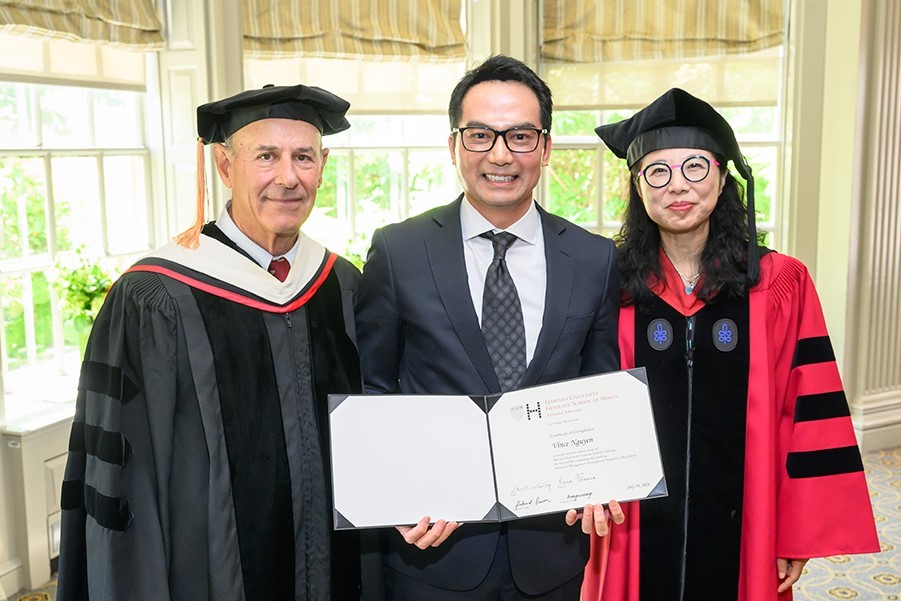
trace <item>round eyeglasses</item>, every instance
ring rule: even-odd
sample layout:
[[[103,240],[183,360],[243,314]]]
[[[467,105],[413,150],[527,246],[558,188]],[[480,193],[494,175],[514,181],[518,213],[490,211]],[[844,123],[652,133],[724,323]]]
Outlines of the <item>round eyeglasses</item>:
[[[542,129],[526,127],[516,127],[500,131],[485,127],[472,127],[452,128],[451,134],[460,134],[461,141],[464,149],[471,152],[488,152],[493,148],[498,137],[502,137],[509,151],[516,153],[528,153],[534,151],[538,146],[541,135],[549,133],[547,129]]]
[[[712,161],[703,155],[694,155],[687,158],[680,164],[670,165],[665,162],[657,162],[649,164],[639,173],[651,188],[661,188],[667,185],[671,181],[674,168],[679,167],[685,179],[690,182],[696,183],[705,179],[709,173],[711,162],[717,166],[721,165],[716,160]]]

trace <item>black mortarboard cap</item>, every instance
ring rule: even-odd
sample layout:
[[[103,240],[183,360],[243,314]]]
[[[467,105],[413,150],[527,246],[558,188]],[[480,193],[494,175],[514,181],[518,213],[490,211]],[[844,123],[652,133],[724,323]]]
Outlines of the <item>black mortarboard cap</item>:
[[[197,108],[198,139],[196,145],[197,180],[195,220],[191,227],[174,238],[178,243],[187,248],[197,248],[204,220],[206,193],[206,184],[203,148],[205,144],[224,142],[236,132],[248,124],[267,118],[292,119],[311,123],[324,135],[338,133],[351,127],[345,117],[350,105],[347,101],[321,88],[299,84],[294,86],[281,86],[267,85],[261,89],[244,91],[228,98],[202,105]]]
[[[338,133],[351,127],[345,117],[350,105],[347,101],[321,88],[301,84],[292,86],[266,86],[261,89],[245,91],[225,99],[201,105],[197,109],[198,136],[206,143],[223,142],[242,127],[259,120],[269,118],[293,119],[311,123],[324,135]]]
[[[678,88],[672,88],[628,119],[616,123],[599,126],[595,130],[597,134],[617,157],[625,159],[630,169],[648,153],[665,148],[697,148],[710,151],[732,161],[737,171],[747,183],[747,200],[749,247],[748,252],[748,278],[756,282],[759,268],[754,202],[754,187],[752,171],[741,151],[732,128],[723,116],[708,103]]]

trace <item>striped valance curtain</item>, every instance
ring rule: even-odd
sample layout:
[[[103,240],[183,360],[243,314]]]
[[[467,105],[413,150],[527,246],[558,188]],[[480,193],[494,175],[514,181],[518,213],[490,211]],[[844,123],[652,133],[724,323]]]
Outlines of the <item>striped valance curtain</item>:
[[[117,0],[113,2],[101,0],[0,0],[0,32],[46,38],[66,39],[72,41],[102,42],[126,49],[144,51],[163,49],[164,40],[161,34],[161,24],[153,8],[152,0]]]
[[[458,60],[465,57],[464,37],[460,22],[461,0],[373,0],[366,2],[355,0],[324,0],[287,2],[283,0],[244,0],[244,56],[255,58],[286,58],[290,57],[351,58],[378,60],[416,59],[423,60]]]
[[[543,60],[579,63],[595,63],[607,61],[698,57],[750,52],[782,44],[785,29],[784,0],[596,0],[542,0],[542,37],[541,54]]]

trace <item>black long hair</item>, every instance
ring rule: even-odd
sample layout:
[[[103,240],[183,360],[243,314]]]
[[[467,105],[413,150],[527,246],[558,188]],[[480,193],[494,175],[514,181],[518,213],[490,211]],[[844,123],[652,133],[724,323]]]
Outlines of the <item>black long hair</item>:
[[[694,293],[706,303],[715,302],[716,298],[744,296],[756,282],[749,279],[747,272],[748,226],[743,186],[727,171],[724,187],[710,216],[709,235],[700,257],[701,279]],[[621,229],[614,239],[618,247],[623,304],[641,307],[655,296],[650,288],[665,282],[660,260],[660,234],[658,226],[649,217],[637,190],[638,164],[635,164],[630,181],[630,197]],[[727,165],[723,157],[715,156],[720,165]]]

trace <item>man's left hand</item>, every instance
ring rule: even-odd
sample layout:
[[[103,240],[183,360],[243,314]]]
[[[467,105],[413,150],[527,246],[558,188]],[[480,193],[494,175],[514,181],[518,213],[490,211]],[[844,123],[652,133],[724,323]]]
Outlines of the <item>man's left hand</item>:
[[[566,513],[565,518],[567,525],[572,526],[581,521],[582,532],[588,534],[594,531],[600,537],[606,536],[609,532],[610,527],[609,522],[611,519],[616,524],[622,524],[625,518],[622,509],[617,501],[611,500],[606,509],[603,504],[588,504],[580,511],[572,509]]]

